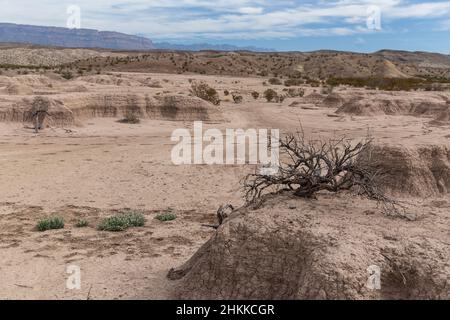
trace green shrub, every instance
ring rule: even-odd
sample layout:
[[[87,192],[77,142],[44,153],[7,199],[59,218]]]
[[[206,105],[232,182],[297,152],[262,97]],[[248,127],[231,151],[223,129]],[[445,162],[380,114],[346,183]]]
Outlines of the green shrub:
[[[64,221],[62,218],[58,217],[48,217],[50,218],[45,218],[39,221],[37,225],[37,230],[42,232],[44,231],[64,228]]]
[[[304,89],[300,88],[289,88],[287,91],[288,96],[293,98],[298,97],[303,97],[305,93]]]
[[[233,101],[237,104],[239,104],[243,102],[243,97],[240,95],[234,94],[232,95]]]
[[[160,221],[163,222],[172,221],[176,219],[178,217],[175,214],[171,213],[160,213],[162,214],[158,214],[155,218]]]
[[[79,219],[75,225],[77,228],[83,228],[88,226],[89,225],[88,221],[84,219],[80,219],[80,221]]]
[[[302,79],[287,79],[289,80],[285,80],[284,85],[288,87],[293,86],[299,86],[305,83],[304,82]]]
[[[272,89],[269,89],[264,92],[264,96],[268,102],[272,102],[274,99],[277,100],[278,96],[277,92]]]
[[[69,71],[63,71],[61,75],[64,79],[69,80],[73,78],[73,74]]]
[[[271,78],[268,80],[269,84],[274,85],[282,85],[282,83],[280,79],[276,78]]]
[[[258,99],[260,95],[259,92],[255,91],[254,90],[251,94],[254,99],[257,100]]]
[[[111,232],[123,231],[131,227],[141,227],[145,225],[145,218],[142,213],[135,211],[128,210],[130,211],[124,211],[116,215],[106,218],[102,221],[98,227],[99,230],[104,231],[113,231]]]
[[[220,104],[220,100],[218,92],[207,84],[203,82],[193,82],[191,85],[191,92],[193,95],[198,97],[215,105],[219,105]]]

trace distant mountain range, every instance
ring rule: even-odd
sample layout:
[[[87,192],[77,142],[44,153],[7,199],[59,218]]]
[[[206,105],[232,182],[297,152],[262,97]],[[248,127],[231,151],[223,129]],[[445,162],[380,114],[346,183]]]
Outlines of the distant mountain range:
[[[173,44],[165,42],[161,43],[153,43],[150,39],[140,36],[130,35],[117,32],[101,31],[90,29],[71,29],[59,27],[53,27],[26,25],[21,25],[9,23],[0,23],[0,42],[7,43],[18,43],[48,46],[53,46],[75,48],[101,48],[119,50],[151,50],[155,49],[168,50],[198,51],[203,50],[232,51],[255,51],[266,52],[275,50],[252,47],[241,47],[225,44],[221,45],[205,44],[207,43],[187,45],[179,44]]]
[[[155,48],[152,41],[146,38],[115,32],[91,30],[92,29],[72,29],[57,27],[49,27],[26,25],[21,25],[6,23],[0,23],[0,42],[5,42],[24,43],[47,46],[55,46],[77,48],[98,48],[115,49],[138,50],[149,50]]]

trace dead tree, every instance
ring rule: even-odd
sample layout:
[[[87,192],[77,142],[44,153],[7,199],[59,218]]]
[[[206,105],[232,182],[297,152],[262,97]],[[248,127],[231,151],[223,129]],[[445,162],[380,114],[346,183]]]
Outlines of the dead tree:
[[[47,98],[46,99],[42,97],[39,96],[35,97],[32,103],[31,113],[34,125],[35,132],[38,133],[44,126],[44,122],[47,115],[49,116],[48,112],[50,103]]]
[[[369,152],[372,140],[368,137],[356,144],[347,138],[311,141],[306,140],[303,133],[289,134],[280,140],[280,165],[278,173],[271,175],[262,174],[257,172],[246,176],[243,181],[245,197],[248,204],[256,204],[264,194],[278,192],[282,190],[289,190],[296,196],[304,198],[314,198],[317,193],[324,190],[335,193],[348,190],[375,200],[382,204],[384,211],[389,214],[400,214],[396,201],[385,195],[380,185],[382,172],[376,171],[370,167],[370,157],[366,157]]]

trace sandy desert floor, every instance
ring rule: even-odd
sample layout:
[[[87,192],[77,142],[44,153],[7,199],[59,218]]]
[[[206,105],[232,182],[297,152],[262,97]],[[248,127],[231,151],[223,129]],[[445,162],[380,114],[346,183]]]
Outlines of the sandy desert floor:
[[[117,123],[117,118],[90,118],[80,126],[47,128],[37,135],[27,124],[12,122],[0,123],[0,264],[0,298],[65,299],[163,299],[169,296],[171,285],[166,276],[169,269],[181,265],[213,234],[212,230],[201,225],[215,222],[215,212],[220,205],[230,203],[237,207],[243,204],[239,182],[253,166],[240,166],[172,165],[170,155],[173,144],[170,138],[176,128],[193,128],[193,121],[172,121],[144,119],[137,125]],[[238,105],[226,100],[219,108],[223,113],[225,122],[205,124],[205,128],[276,128],[284,132],[296,130],[300,122],[307,135],[325,137],[345,135],[352,138],[364,137],[369,130],[378,143],[408,146],[436,144],[450,146],[450,127],[429,125],[430,118],[380,115],[361,117],[344,115],[330,116],[335,110],[322,108],[312,109],[293,108],[288,105],[296,99],[288,99],[282,103],[268,103],[246,97],[245,102]],[[156,80],[169,79],[171,84],[152,91],[187,92],[189,85],[188,78],[197,78],[205,80],[221,90],[264,91],[261,79],[243,78],[146,74]],[[147,219],[146,226],[117,233],[100,232],[94,228],[99,220],[123,208],[142,209]],[[67,227],[58,231],[37,232],[34,228],[38,220],[54,213],[64,218]],[[82,290],[67,290],[67,265],[79,265],[82,272]],[[170,222],[161,222],[155,219],[156,214],[168,211],[175,212],[178,218]],[[87,219],[92,227],[77,229],[74,225],[79,218]],[[450,199],[444,197],[437,200],[449,203]]]

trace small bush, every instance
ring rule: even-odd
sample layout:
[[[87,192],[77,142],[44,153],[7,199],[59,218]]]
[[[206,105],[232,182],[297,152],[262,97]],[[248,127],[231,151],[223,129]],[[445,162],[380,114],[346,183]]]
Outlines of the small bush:
[[[125,211],[113,216],[109,217],[103,220],[98,227],[99,230],[104,231],[110,231],[114,232],[123,231],[131,227],[141,227],[145,225],[145,218],[142,213],[135,211]]]
[[[269,102],[271,102],[276,99],[278,98],[278,96],[277,92],[272,89],[269,89],[265,91],[264,94],[265,99]]]
[[[297,97],[303,97],[305,93],[305,91],[301,88],[289,88],[287,91],[287,92],[289,96],[294,98]]]
[[[233,101],[237,104],[238,104],[242,103],[243,99],[244,98],[240,95],[233,94],[232,97],[233,97]]]
[[[75,225],[77,228],[84,228],[88,226],[89,225],[88,221],[84,219],[80,219],[80,221],[79,219]]]
[[[303,84],[304,82],[303,80],[299,79],[287,79],[289,80],[285,80],[284,85],[288,87],[293,86],[299,86]]]
[[[258,99],[260,95],[259,92],[255,91],[254,90],[251,94],[254,99],[257,100]]]
[[[73,78],[73,74],[69,71],[63,71],[61,75],[64,79],[69,80]]]
[[[178,217],[175,214],[171,213],[161,213],[163,214],[158,214],[155,218],[160,221],[163,222],[172,221],[176,219]]]
[[[224,90],[224,95],[227,96],[231,93],[227,90]]]
[[[191,92],[193,95],[198,97],[213,104],[214,105],[218,105],[220,104],[220,100],[218,92],[207,84],[203,82],[198,83],[194,81],[191,85]]]
[[[51,217],[40,220],[37,225],[37,230],[42,232],[44,231],[51,230],[60,229],[64,228],[64,222],[62,218],[58,217]]]
[[[119,120],[120,123],[135,124],[139,124],[140,122],[140,121],[139,117],[135,113],[131,111],[127,111],[123,119]]]
[[[280,79],[276,78],[271,78],[268,80],[269,84],[274,85],[282,85],[282,83]]]
[[[321,88],[321,94],[325,95],[329,95],[329,94],[333,93],[334,89],[334,86],[330,85],[328,85]]]

